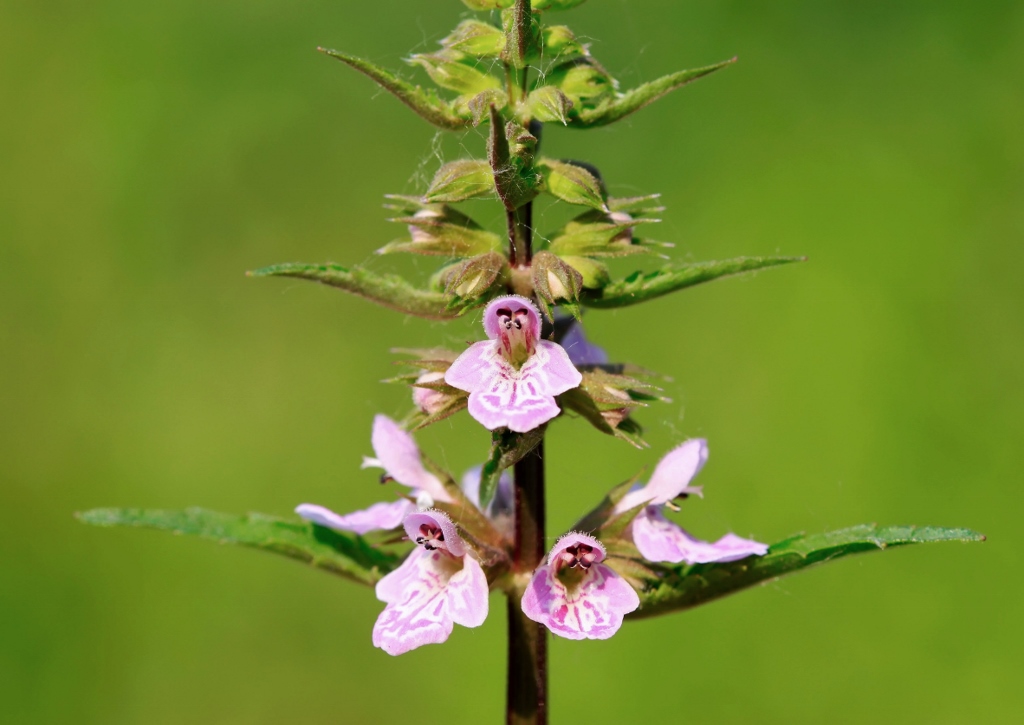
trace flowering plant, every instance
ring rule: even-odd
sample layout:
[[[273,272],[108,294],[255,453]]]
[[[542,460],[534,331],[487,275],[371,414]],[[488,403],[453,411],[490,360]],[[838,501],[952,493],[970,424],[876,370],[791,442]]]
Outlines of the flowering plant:
[[[573,639],[607,639],[621,630],[624,620],[681,611],[758,583],[844,555],[911,543],[982,538],[967,529],[860,526],[822,534],[796,536],[772,545],[728,533],[712,543],[692,537],[671,518],[682,500],[704,493],[692,483],[708,459],[708,442],[690,438],[664,454],[645,485],[634,479],[615,486],[549,548],[545,530],[544,436],[548,425],[575,418],[641,449],[646,446],[635,412],[663,398],[650,374],[613,361],[582,333],[582,310],[626,307],[725,276],[799,261],[800,257],[751,257],[699,263],[675,263],[614,279],[608,260],[652,253],[659,245],[637,235],[637,227],[656,222],[657,196],[611,198],[599,171],[587,163],[540,155],[543,123],[586,129],[610,124],[732,61],[670,74],[625,92],[566,26],[548,23],[549,13],[579,5],[577,0],[463,0],[473,10],[498,11],[496,23],[467,19],[442,41],[440,50],[410,57],[448,96],[422,88],[364,60],[334,51],[324,52],[369,77],[430,123],[447,130],[487,127],[486,158],[462,159],[441,166],[421,196],[389,196],[389,205],[409,236],[380,248],[381,254],[408,253],[438,257],[444,261],[426,285],[356,267],[327,264],[285,264],[254,271],[252,276],[302,278],[342,289],[408,315],[437,320],[479,315],[485,337],[462,350],[412,350],[411,373],[395,379],[411,386],[412,412],[400,423],[379,414],[370,433],[373,454],[362,466],[383,468],[382,482],[396,484],[397,494],[360,512],[338,513],[313,502],[297,505],[300,522],[260,515],[235,516],[194,509],[181,512],[103,508],[80,514],[87,523],[154,527],[274,551],[371,587],[384,606],[372,630],[371,644],[394,656],[448,639],[456,624],[472,628],[486,621],[491,590],[507,595],[509,616],[508,721],[545,722],[547,710],[547,634]],[[463,410],[491,433],[492,447],[460,481],[422,455],[412,433]],[[533,233],[533,200],[543,193],[580,210],[569,222],[541,236]],[[507,223],[503,235],[487,229],[454,205],[482,196],[500,202]]]

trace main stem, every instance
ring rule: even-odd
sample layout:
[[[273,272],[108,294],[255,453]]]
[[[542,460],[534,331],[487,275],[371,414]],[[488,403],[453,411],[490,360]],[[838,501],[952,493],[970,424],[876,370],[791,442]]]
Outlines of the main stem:
[[[547,631],[542,625],[527,618],[521,608],[522,588],[517,588],[514,595],[508,598],[508,639],[507,724],[512,725],[547,725]],[[535,449],[514,465],[515,493],[515,524],[514,565],[519,579],[525,579],[540,563],[546,552],[545,529],[544,462],[544,444],[542,440]]]

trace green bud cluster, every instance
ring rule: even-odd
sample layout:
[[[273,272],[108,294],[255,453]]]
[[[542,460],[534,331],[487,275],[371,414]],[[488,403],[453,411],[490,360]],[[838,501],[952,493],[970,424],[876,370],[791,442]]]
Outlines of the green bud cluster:
[[[324,52],[370,78],[435,127],[455,131],[487,125],[485,155],[443,163],[419,196],[388,195],[386,205],[407,234],[380,247],[379,254],[410,253],[441,258],[440,268],[424,283],[333,264],[285,264],[258,270],[253,275],[296,277],[334,286],[406,313],[434,319],[451,319],[481,306],[497,295],[513,293],[531,297],[550,320],[557,305],[578,318],[584,307],[609,308],[635,304],[718,277],[797,260],[790,257],[746,258],[695,264],[672,264],[614,280],[608,259],[654,253],[671,246],[639,236],[638,227],[659,222],[658,195],[623,198],[610,197],[599,171],[588,163],[541,155],[542,125],[553,122],[569,128],[588,129],[615,122],[690,82],[729,65],[734,59],[701,68],[676,72],[625,91],[567,25],[546,23],[549,13],[576,7],[580,0],[463,0],[468,7],[489,15],[461,21],[439,44],[437,51],[413,54],[406,60],[435,86],[426,88],[362,59],[329,49]],[[632,434],[627,414],[648,394],[621,381],[589,380],[563,402],[603,431],[629,439]],[[542,193],[581,210],[560,228],[534,235],[531,204]],[[503,207],[508,227],[501,233],[486,228],[457,205],[479,198],[496,200]]]

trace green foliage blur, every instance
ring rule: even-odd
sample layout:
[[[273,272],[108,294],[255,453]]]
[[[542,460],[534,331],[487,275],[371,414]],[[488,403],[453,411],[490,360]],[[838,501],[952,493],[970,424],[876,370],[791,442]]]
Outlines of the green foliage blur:
[[[473,318],[444,324],[407,319],[330,289],[297,281],[245,279],[244,270],[286,261],[361,263],[427,277],[430,261],[375,257],[373,251],[403,232],[384,220],[383,193],[418,193],[441,161],[484,152],[481,130],[445,137],[349,68],[314,52],[318,44],[343,49],[398,71],[409,51],[428,51],[468,12],[455,0],[148,2],[0,2],[0,719],[8,723],[496,723],[504,711],[504,603],[496,594],[486,626],[395,659],[370,646],[370,630],[380,606],[371,591],[277,557],[144,531],[94,529],[75,522],[72,512],[98,506],[186,507],[285,514],[302,501],[350,511],[380,497],[374,473],[359,470],[374,413],[404,414],[409,391],[377,382],[392,374],[393,346],[460,345],[481,335]],[[687,502],[679,520],[701,537],[733,532],[765,541],[866,522],[972,527],[989,535],[987,544],[925,546],[850,559],[677,616],[628,623],[610,642],[552,642],[552,722],[1012,722],[1024,709],[1021,495],[1024,399],[1024,5],[1018,2],[731,2],[593,0],[562,16],[626,88],[670,71],[739,56],[740,62],[608,128],[588,132],[546,127],[544,153],[594,162],[616,195],[661,191],[668,210],[650,236],[676,243],[675,257],[697,261],[749,254],[808,254],[810,262],[687,290],[642,307],[587,314],[588,332],[614,356],[666,373],[673,402],[641,412],[653,448],[641,453],[578,422],[558,421],[549,436],[549,532],[553,538],[607,490],[689,435],[709,438],[712,459],[700,478],[708,497]],[[464,414],[419,436],[425,450],[458,472],[482,459],[489,436]],[[541,208],[537,226],[556,228],[564,209]],[[486,222],[500,226],[500,206],[480,204]]]

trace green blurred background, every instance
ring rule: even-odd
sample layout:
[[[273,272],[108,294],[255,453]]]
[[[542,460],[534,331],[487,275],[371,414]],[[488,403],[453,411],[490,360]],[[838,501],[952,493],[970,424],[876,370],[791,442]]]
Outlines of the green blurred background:
[[[504,607],[496,596],[486,626],[396,659],[371,648],[370,629],[380,606],[369,590],[272,556],[149,532],[93,529],[75,523],[72,512],[96,506],[203,507],[282,514],[305,500],[348,510],[377,500],[375,476],[358,470],[374,413],[404,414],[408,391],[377,383],[391,371],[390,347],[462,342],[479,336],[472,318],[445,325],[404,318],[328,288],[293,281],[245,279],[244,270],[275,262],[331,260],[427,273],[430,265],[371,256],[401,231],[383,220],[382,193],[419,191],[439,161],[483,149],[479,131],[445,139],[363,78],[313,51],[317,44],[340,48],[397,69],[404,53],[429,49],[465,14],[459,2],[280,0],[89,2],[3,0],[0,11],[0,720],[12,723],[286,723],[497,722],[503,713]],[[550,534],[558,534],[606,490],[688,435],[708,436],[713,457],[701,477],[708,499],[687,503],[682,519],[699,536],[734,531],[768,541],[865,522],[968,526],[988,534],[987,544],[930,546],[847,560],[681,615],[629,624],[610,642],[552,642],[552,711],[554,722],[986,722],[1012,722],[1024,712],[1021,501],[1024,311],[1024,5],[1018,2],[730,2],[595,0],[564,16],[625,87],[670,71],[739,56],[741,63],[604,130],[547,129],[546,153],[594,162],[617,195],[661,191],[668,209],[655,237],[677,243],[676,257],[701,260],[748,254],[808,254],[811,262],[696,288],[639,308],[589,314],[588,330],[617,357],[668,373],[673,403],[642,412],[653,448],[641,453],[572,422],[555,425],[550,437]],[[463,415],[420,436],[425,450],[458,471],[481,459],[488,436]]]

